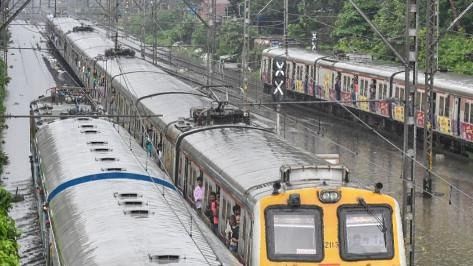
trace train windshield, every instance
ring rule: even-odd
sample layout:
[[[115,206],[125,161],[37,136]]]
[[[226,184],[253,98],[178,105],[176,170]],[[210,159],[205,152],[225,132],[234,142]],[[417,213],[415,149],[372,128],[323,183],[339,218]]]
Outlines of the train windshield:
[[[364,207],[342,207],[339,211],[341,222],[340,220],[341,231],[342,235],[340,237],[342,252],[342,257],[346,260],[381,259],[388,259],[393,257],[393,241],[392,234],[391,209],[387,207],[365,205]]]
[[[266,210],[266,228],[269,259],[275,261],[321,261],[323,257],[323,251],[321,231],[322,225],[321,213],[319,209],[309,207],[291,208],[285,207],[272,207]]]

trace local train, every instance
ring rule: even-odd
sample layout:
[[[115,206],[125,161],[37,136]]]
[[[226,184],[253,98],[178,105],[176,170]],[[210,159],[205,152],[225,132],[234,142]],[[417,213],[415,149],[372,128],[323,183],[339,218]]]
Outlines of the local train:
[[[197,179],[203,178],[204,198],[204,208],[208,205],[210,196],[216,192],[218,201],[216,234],[222,238],[226,237],[226,226],[236,214],[233,210],[238,206],[240,219],[235,256],[245,265],[400,265],[406,264],[399,206],[394,198],[374,189],[359,188],[349,182],[348,170],[343,165],[330,163],[321,156],[316,156],[292,146],[272,131],[252,124],[250,114],[221,100],[208,88],[195,89],[147,61],[133,57],[132,53],[114,50],[114,44],[95,30],[81,31],[81,22],[70,18],[50,18],[48,24],[50,40],[77,76],[109,114],[154,116],[144,119],[120,119],[114,120],[125,128],[144,146],[146,135],[162,155],[162,167],[171,175],[174,185],[190,203],[194,203],[193,193]]]
[[[282,64],[285,71],[285,92],[294,96],[308,99],[332,101],[337,99],[350,108],[355,108],[367,114],[372,114],[382,122],[394,122],[399,126],[404,120],[404,69],[400,67],[373,63],[366,63],[339,60],[335,58],[299,48],[289,48],[287,59],[283,48],[268,48],[262,52],[261,71],[261,78],[268,90],[274,91],[274,74],[277,69],[277,63]],[[460,144],[460,149],[467,147],[473,148],[473,77],[448,73],[436,73],[434,84],[434,108],[435,120],[432,128],[441,136],[446,139],[453,140]],[[419,128],[424,128],[425,117],[422,107],[426,100],[424,75],[419,72],[416,96],[416,123]],[[335,88],[337,77],[340,81],[340,94],[338,98]],[[355,100],[361,101],[355,104]]]
[[[73,89],[51,89],[51,96],[42,98],[31,103],[31,114],[37,118],[31,118],[31,166],[39,200],[38,208],[40,216],[41,234],[45,250],[46,265],[152,265],[161,264],[184,265],[222,265],[201,232],[186,213],[187,209],[184,201],[172,183],[162,170],[158,168],[149,155],[126,131],[118,125],[105,119],[93,118],[89,115],[97,115],[96,109],[87,104],[86,97]]]

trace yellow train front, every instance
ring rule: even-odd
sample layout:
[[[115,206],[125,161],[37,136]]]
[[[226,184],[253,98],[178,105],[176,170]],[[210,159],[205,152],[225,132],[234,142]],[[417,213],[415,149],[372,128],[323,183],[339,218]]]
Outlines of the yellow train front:
[[[323,266],[356,265],[370,266],[381,265],[393,266],[406,265],[401,221],[399,205],[393,197],[380,193],[378,189],[371,191],[352,187],[336,186],[302,187],[298,189],[281,189],[277,183],[273,194],[260,198],[258,205],[258,224],[254,227],[259,229],[259,234],[253,238],[260,240],[254,245],[260,244],[259,253],[256,248],[252,260],[260,265],[318,265]]]

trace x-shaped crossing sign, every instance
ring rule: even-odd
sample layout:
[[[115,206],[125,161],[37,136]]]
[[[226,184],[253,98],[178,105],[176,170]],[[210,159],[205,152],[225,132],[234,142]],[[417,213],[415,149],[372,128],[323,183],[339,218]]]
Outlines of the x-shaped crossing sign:
[[[274,90],[273,94],[276,95],[277,93],[281,93],[279,94],[284,95],[282,89],[281,90],[281,85],[285,83],[284,82],[282,79],[279,83],[276,80],[275,82],[276,88]]]
[[[283,68],[285,63],[283,62],[276,62],[276,65],[278,69],[276,71],[275,76],[277,77],[281,76],[280,75],[284,77],[284,73]]]
[[[280,95],[284,95],[281,87],[284,83],[285,75],[284,70],[285,62],[280,62],[276,61],[276,66],[277,68],[275,72],[275,76],[274,83],[276,86],[273,93],[275,96],[278,92]]]
[[[317,48],[317,33],[313,32],[312,35],[312,43],[311,41],[312,45],[312,50],[316,50]]]

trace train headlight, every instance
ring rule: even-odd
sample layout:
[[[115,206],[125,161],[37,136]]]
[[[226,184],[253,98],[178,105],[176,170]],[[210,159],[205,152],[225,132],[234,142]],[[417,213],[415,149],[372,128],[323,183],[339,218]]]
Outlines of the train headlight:
[[[339,191],[331,190],[327,190],[323,191],[320,191],[318,197],[319,195],[319,200],[324,203],[335,203],[339,201],[341,197],[341,193]]]

